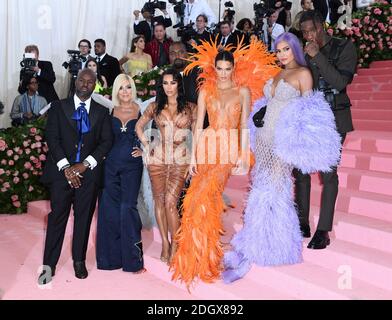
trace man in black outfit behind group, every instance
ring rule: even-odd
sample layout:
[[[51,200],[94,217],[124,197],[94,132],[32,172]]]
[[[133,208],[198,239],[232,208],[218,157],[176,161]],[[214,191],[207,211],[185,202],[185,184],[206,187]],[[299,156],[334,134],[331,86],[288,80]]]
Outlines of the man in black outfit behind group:
[[[46,130],[46,139],[49,149],[48,158],[41,181],[50,187],[50,194],[51,212],[48,216],[48,222],[43,263],[44,269],[37,282],[42,285],[50,282],[55,274],[55,270],[60,256],[67,223],[72,205],[74,212],[74,222],[72,246],[72,254],[75,276],[80,279],[85,279],[88,275],[85,263],[90,227],[97,200],[98,190],[102,183],[103,162],[111,147],[113,138],[109,110],[90,99],[96,84],[96,75],[91,69],[83,69],[76,80],[76,95],[70,98],[53,103],[48,115]]]
[[[307,43],[304,50],[306,54],[306,60],[312,73],[314,89],[322,91],[334,114],[338,132],[341,136],[342,145],[347,133],[354,130],[350,108],[351,104],[346,91],[347,86],[351,83],[356,71],[357,59],[356,48],[350,40],[330,37],[323,28],[324,19],[318,11],[311,10],[303,13],[300,20],[300,25],[303,36]],[[338,193],[338,181],[337,166],[330,172],[321,172],[320,174],[323,185],[321,200],[320,215],[317,230],[307,248],[316,249],[323,249],[331,243],[328,232],[332,230],[335,205]],[[296,193],[296,200],[303,237],[310,237],[309,217],[311,180],[310,175],[294,170]]]
[[[106,53],[106,44],[105,40],[101,39],[97,39],[94,43],[94,48],[96,56],[96,60],[99,65],[100,72],[106,79],[109,87],[112,87],[114,82],[116,78],[121,72],[120,65],[118,59]]]

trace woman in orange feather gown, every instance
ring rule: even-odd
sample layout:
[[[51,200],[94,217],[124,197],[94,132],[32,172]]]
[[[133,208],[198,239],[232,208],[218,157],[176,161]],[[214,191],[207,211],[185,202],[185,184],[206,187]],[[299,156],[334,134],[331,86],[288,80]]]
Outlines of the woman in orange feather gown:
[[[261,96],[261,90],[265,82],[278,71],[274,61],[274,57],[268,53],[260,42],[252,42],[250,46],[244,47],[240,45],[234,53],[229,52],[230,48],[219,51],[216,43],[204,43],[194,48],[199,52],[193,55],[193,61],[185,71],[189,71],[196,66],[202,69],[200,90],[192,153],[192,161],[189,167],[189,174],[192,180],[183,202],[183,213],[181,225],[176,235],[177,250],[171,263],[171,270],[173,270],[173,280],[181,280],[189,287],[197,277],[206,282],[212,282],[219,278],[223,268],[222,263],[223,251],[220,241],[220,236],[224,233],[221,218],[224,207],[222,195],[227,181],[231,174],[246,174],[249,169],[250,153],[249,149],[247,124],[252,102]],[[203,123],[206,111],[208,114],[210,126],[203,131]]]

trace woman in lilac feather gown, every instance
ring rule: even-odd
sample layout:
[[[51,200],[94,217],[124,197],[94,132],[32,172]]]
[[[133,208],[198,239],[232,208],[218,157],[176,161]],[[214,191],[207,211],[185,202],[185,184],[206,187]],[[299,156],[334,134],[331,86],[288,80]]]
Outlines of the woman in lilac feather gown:
[[[231,242],[232,249],[225,254],[224,261],[225,270],[222,275],[225,282],[230,283],[241,278],[250,270],[252,263],[262,266],[272,266],[301,263],[302,259],[302,237],[293,197],[292,169],[296,168],[305,173],[320,171],[329,171],[331,167],[338,164],[341,146],[332,112],[321,92],[312,92],[313,80],[310,72],[306,67],[306,63],[300,42],[295,36],[289,33],[284,33],[275,40],[275,49],[277,56],[284,68],[275,78],[268,81],[264,88],[264,97],[256,102],[249,120],[249,126],[251,130],[251,146],[256,162],[251,174],[252,184],[244,214],[244,226],[233,238]],[[253,115],[264,113],[262,127],[254,127]]]

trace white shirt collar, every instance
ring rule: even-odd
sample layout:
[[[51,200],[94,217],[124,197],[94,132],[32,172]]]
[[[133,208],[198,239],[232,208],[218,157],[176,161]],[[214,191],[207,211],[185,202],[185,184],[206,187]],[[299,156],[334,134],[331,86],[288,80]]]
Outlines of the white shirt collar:
[[[100,56],[96,56],[96,59],[100,58],[100,61],[102,61],[106,55],[108,53],[104,53],[104,54]]]
[[[82,101],[78,98],[76,94],[74,96],[75,110],[77,110],[79,106]],[[92,98],[91,97],[83,103],[87,104],[86,105],[85,107],[87,111],[88,114],[90,111],[91,102]]]

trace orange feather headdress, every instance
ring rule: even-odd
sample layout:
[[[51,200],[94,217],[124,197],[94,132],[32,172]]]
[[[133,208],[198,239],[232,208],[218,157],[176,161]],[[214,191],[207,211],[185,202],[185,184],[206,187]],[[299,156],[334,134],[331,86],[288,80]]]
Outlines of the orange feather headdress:
[[[263,95],[263,88],[267,80],[276,75],[281,70],[276,64],[276,58],[274,54],[269,53],[265,45],[260,41],[253,41],[248,45],[244,45],[243,37],[233,53],[235,61],[234,77],[233,78],[237,86],[249,87],[252,95],[252,103]],[[216,96],[216,87],[217,77],[215,69],[215,59],[219,51],[216,36],[215,40],[204,41],[199,45],[194,45],[196,52],[189,57],[190,64],[184,70],[187,75],[193,68],[199,68],[201,71],[198,77],[199,82],[198,89],[202,89],[207,91],[207,96]],[[227,46],[223,50],[231,50],[234,46]]]

